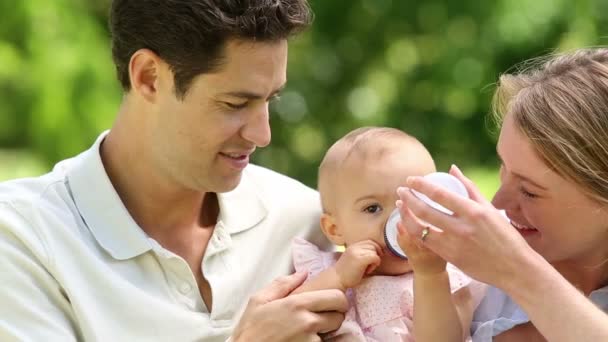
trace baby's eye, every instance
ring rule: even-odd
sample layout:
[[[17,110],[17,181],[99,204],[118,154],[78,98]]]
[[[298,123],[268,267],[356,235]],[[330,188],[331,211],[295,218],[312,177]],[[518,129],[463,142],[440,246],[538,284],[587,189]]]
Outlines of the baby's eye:
[[[368,213],[373,214],[381,211],[382,209],[380,205],[374,204],[372,205],[368,205],[370,206],[365,207],[363,211]]]

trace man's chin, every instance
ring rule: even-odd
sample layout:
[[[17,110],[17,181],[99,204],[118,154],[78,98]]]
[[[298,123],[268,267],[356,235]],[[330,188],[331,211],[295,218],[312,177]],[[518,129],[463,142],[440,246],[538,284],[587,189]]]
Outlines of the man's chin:
[[[229,177],[225,177],[220,180],[222,181],[217,182],[214,187],[213,192],[220,193],[224,193],[232,191],[237,188],[241,181],[242,177],[242,172],[238,172],[240,173],[237,175],[233,175]]]

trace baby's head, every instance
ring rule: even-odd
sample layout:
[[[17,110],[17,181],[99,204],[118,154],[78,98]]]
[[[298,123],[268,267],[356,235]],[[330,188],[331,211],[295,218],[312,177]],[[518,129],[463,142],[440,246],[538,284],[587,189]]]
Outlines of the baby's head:
[[[319,168],[318,185],[324,213],[321,218],[321,225],[324,233],[334,244],[346,246],[364,240],[370,239],[380,244],[385,250],[382,264],[376,269],[375,274],[393,275],[402,274],[411,270],[408,263],[388,252],[383,236],[385,223],[395,207],[395,202],[398,198],[396,190],[399,186],[403,186],[408,176],[421,176],[435,171],[434,162],[430,154],[418,140],[398,129],[379,127],[364,127],[352,131],[335,143],[327,152]]]

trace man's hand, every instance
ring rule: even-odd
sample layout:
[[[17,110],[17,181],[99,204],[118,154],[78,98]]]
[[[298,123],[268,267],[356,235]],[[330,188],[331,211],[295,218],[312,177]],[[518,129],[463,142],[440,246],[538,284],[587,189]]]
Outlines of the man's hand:
[[[339,290],[322,290],[288,295],[303,282],[307,275],[303,273],[296,273],[291,275],[278,278],[267,287],[252,296],[233,334],[232,340],[236,342],[247,341],[321,341],[318,334],[335,330],[339,328],[344,318],[344,314],[348,308],[348,302],[344,293]]]
[[[380,265],[381,261],[382,249],[379,244],[371,240],[364,240],[348,246],[337,261],[334,267],[343,290],[357,286],[361,281],[364,276],[371,273]]]

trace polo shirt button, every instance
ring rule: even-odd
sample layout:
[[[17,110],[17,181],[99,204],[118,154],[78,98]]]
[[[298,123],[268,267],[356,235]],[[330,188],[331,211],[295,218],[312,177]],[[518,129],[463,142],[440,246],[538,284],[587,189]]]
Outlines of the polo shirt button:
[[[186,294],[190,293],[191,289],[192,291],[192,287],[189,283],[185,282],[181,284],[179,289],[181,293],[185,295]]]

